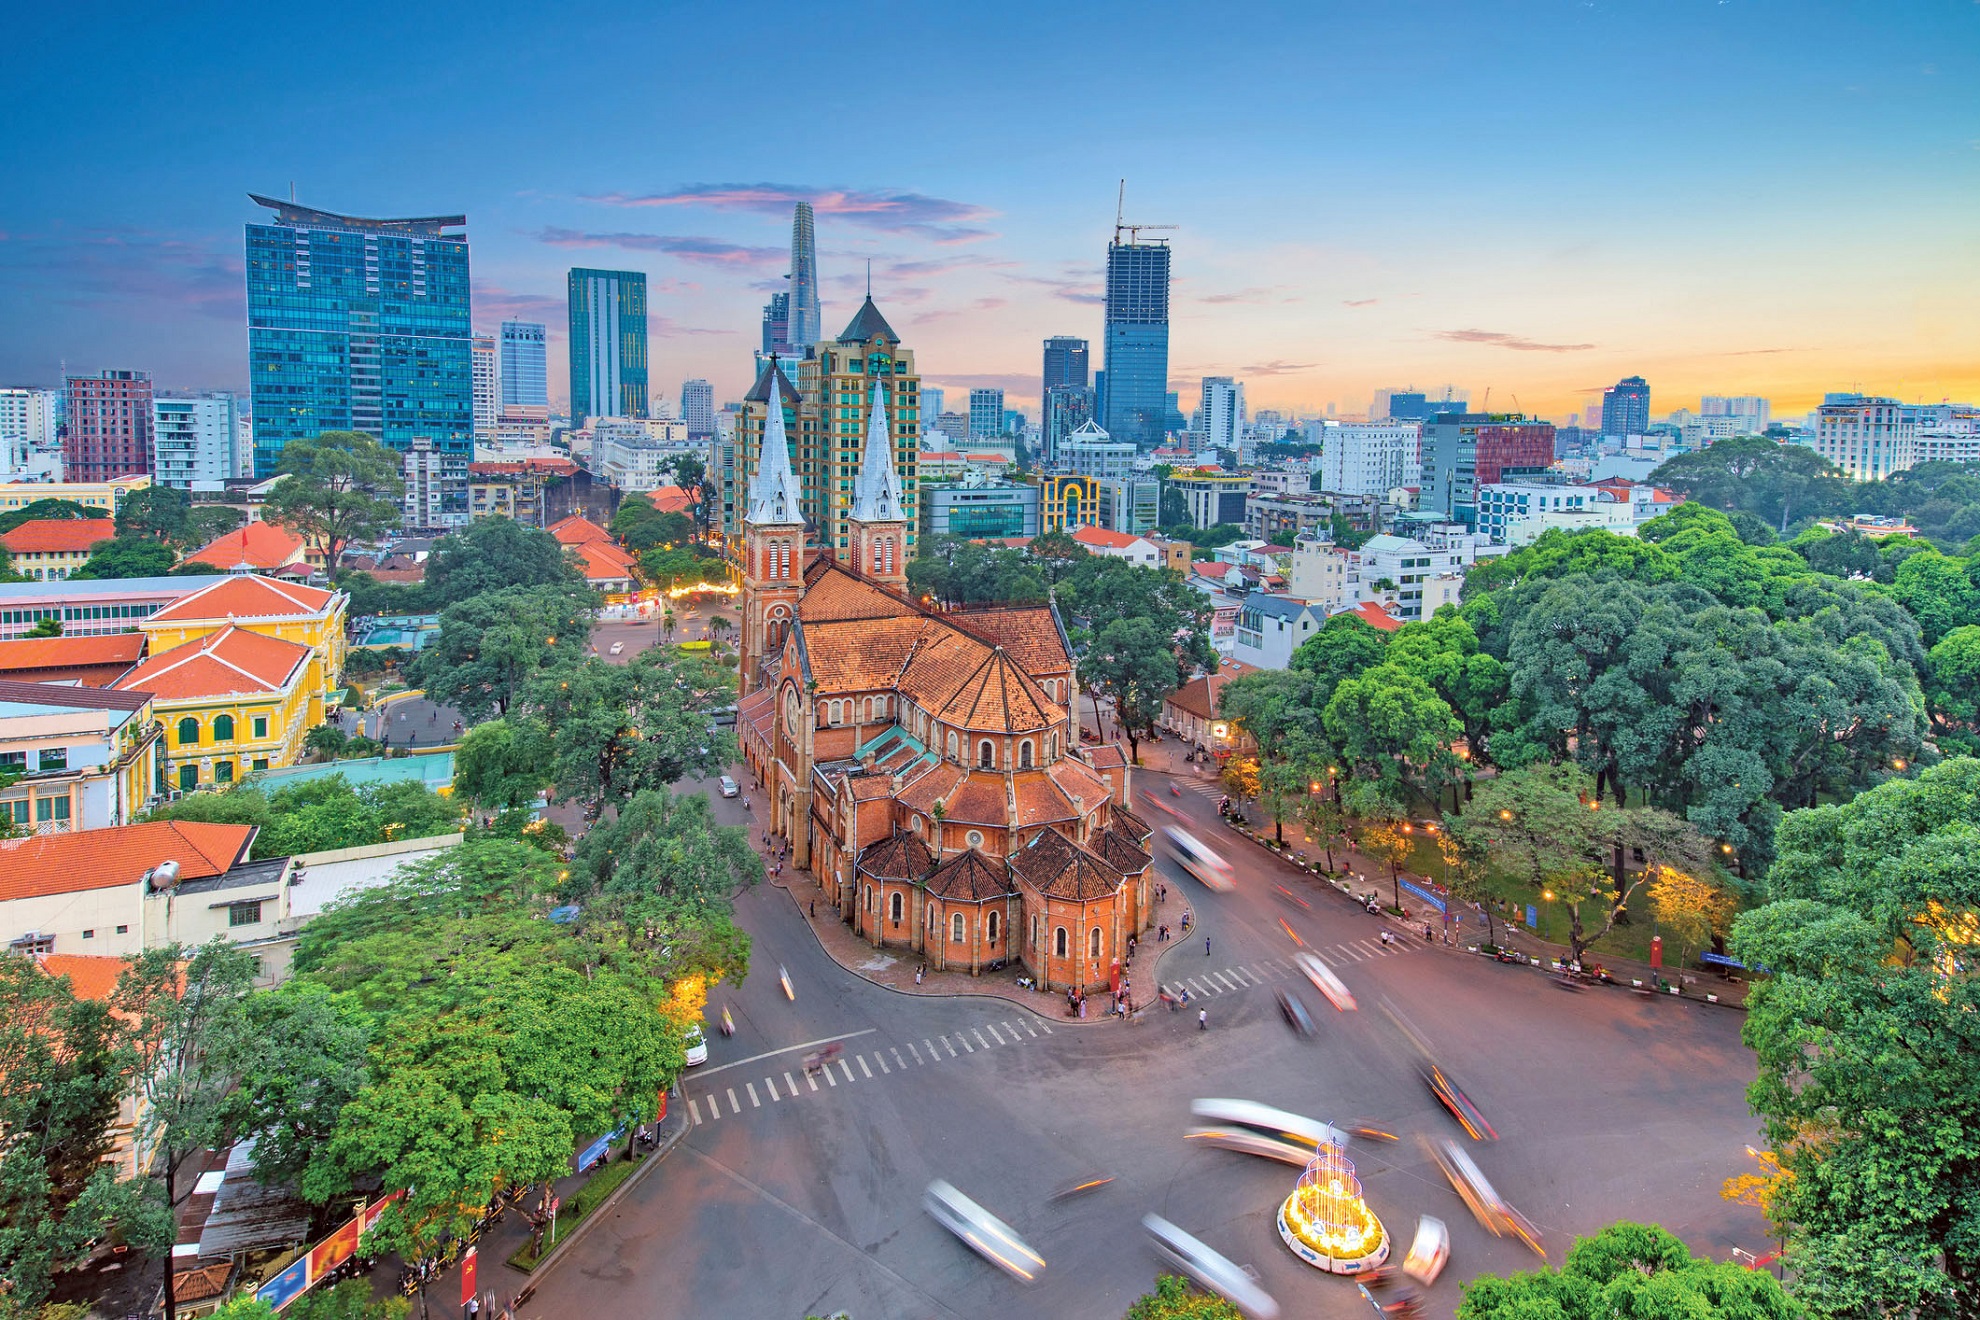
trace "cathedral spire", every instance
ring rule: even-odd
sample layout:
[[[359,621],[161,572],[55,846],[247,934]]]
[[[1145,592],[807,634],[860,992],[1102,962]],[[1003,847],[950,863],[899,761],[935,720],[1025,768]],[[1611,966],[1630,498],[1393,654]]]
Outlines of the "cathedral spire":
[[[749,483],[746,523],[761,525],[801,525],[804,521],[799,488],[791,468],[783,409],[785,382],[774,356],[767,365],[766,417],[756,470]]]
[[[876,382],[873,387],[866,441],[857,482],[855,504],[850,516],[853,520],[870,523],[906,521],[901,482],[895,465],[894,450],[887,418],[887,399],[884,385]]]

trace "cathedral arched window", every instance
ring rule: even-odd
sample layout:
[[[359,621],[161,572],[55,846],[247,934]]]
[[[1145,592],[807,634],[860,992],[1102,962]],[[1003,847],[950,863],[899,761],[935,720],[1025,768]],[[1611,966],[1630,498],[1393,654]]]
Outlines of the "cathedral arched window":
[[[1033,743],[1028,739],[1021,742],[1019,748],[1019,767],[1029,769],[1033,764]]]
[[[958,736],[954,731],[950,731],[947,740],[947,754],[952,759],[959,758],[959,747]]]
[[[1103,933],[1101,927],[1093,927],[1090,933],[1090,957],[1096,960],[1100,958],[1102,953],[1102,947]]]
[[[903,895],[897,892],[890,895],[889,906],[890,921],[894,924],[899,925],[903,918]]]
[[[1054,941],[1054,956],[1062,958],[1067,957],[1069,946],[1068,932],[1063,926],[1055,928]]]
[[[953,915],[951,922],[951,934],[952,942],[962,943],[965,937],[965,915],[959,912]]]
[[[986,739],[980,742],[978,751],[979,763],[980,768],[994,768],[994,747],[992,742]]]
[[[992,945],[997,944],[999,931],[999,914],[993,910],[987,914],[985,927],[987,942]]]

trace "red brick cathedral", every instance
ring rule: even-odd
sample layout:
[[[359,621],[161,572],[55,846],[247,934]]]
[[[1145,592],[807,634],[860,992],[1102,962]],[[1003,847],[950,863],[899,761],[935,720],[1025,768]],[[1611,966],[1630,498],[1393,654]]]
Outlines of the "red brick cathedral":
[[[876,382],[843,563],[811,550],[786,438],[787,388],[773,363],[750,397],[765,401],[764,437],[744,519],[740,739],[744,758],[764,785],[769,828],[790,843],[795,863],[812,868],[843,920],[875,945],[919,953],[931,968],[977,972],[998,961],[1019,961],[1043,986],[1105,987],[1130,938],[1154,919],[1149,828],[1128,809],[1130,769],[1118,746],[1081,746],[1073,659],[1056,610],[1051,605],[938,612],[910,599],[906,585],[907,523],[881,384]]]

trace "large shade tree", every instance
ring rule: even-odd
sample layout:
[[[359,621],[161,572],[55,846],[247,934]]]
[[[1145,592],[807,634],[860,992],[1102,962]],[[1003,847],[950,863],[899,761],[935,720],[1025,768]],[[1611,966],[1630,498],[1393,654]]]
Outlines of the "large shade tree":
[[[363,432],[334,431],[289,441],[282,451],[278,468],[285,477],[270,490],[265,509],[267,516],[292,528],[323,546],[329,570],[335,575],[351,542],[373,537],[400,525],[404,490],[401,456]]]

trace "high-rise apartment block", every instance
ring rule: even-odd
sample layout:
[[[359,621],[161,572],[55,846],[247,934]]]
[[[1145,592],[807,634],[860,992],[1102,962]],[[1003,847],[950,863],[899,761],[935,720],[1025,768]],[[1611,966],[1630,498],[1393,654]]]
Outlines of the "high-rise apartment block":
[[[1167,428],[1171,406],[1168,391],[1170,250],[1165,240],[1122,242],[1119,230],[1107,254],[1104,336],[1104,377],[1099,408],[1102,425],[1112,436],[1150,449],[1159,444]]]
[[[789,341],[800,354],[823,337],[822,307],[820,297],[813,209],[810,202],[796,203],[793,222],[789,316]]]
[[[683,381],[681,396],[682,419],[686,424],[689,436],[698,439],[708,439],[717,432],[712,383],[699,378]]]
[[[976,388],[969,392],[969,439],[991,439],[1003,434],[1004,425],[1004,390],[996,388]]]
[[[1604,391],[1601,416],[1601,431],[1604,436],[1619,437],[1648,434],[1650,418],[1650,387],[1641,376],[1631,376]]]
[[[57,391],[26,388],[0,388],[0,440],[22,441],[33,447],[53,446],[58,437],[58,415],[61,410],[61,398]]]
[[[501,411],[506,416],[534,417],[537,409],[547,414],[547,327],[539,322],[505,321],[500,326],[500,363]]]
[[[1084,388],[1090,384],[1089,344],[1086,339],[1069,336],[1054,336],[1043,341],[1042,386],[1041,397],[1056,387]]]
[[[1917,421],[1914,411],[1892,398],[1854,394],[1829,397],[1840,401],[1824,403],[1816,410],[1812,437],[1803,442],[1858,481],[1880,480],[1913,467],[1917,461]]]
[[[1418,509],[1475,527],[1479,487],[1513,477],[1538,475],[1554,462],[1555,427],[1550,423],[1493,414],[1444,414],[1422,426]]]
[[[1724,417],[1733,419],[1731,434],[1744,435],[1758,435],[1764,433],[1771,421],[1769,399],[1757,396],[1704,396],[1701,401],[1700,415],[1707,418]]]
[[[772,400],[780,400],[791,445],[791,476],[798,485],[801,520],[811,526],[819,551],[843,560],[851,553],[851,520],[864,438],[869,438],[872,405],[876,395],[884,402],[886,429],[893,448],[906,530],[907,558],[911,558],[919,507],[917,470],[921,406],[913,353],[901,341],[869,297],[838,339],[819,342],[814,353],[793,364],[765,361],[737,419],[738,480],[753,480],[760,467],[760,450]],[[795,382],[786,372],[795,366]]]
[[[758,358],[767,358],[773,355],[793,357],[802,356],[801,352],[793,350],[790,339],[791,296],[788,291],[774,294],[763,309],[761,327],[761,344]]]
[[[153,403],[153,471],[155,484],[190,491],[220,491],[226,480],[252,475],[242,470],[238,440],[242,419],[239,401],[232,393],[209,393],[196,395],[155,397]]]
[[[923,387],[920,392],[921,406],[921,415],[924,419],[923,432],[928,431],[933,420],[940,417],[944,411],[945,391],[940,387]],[[961,439],[966,437],[957,436],[952,438]]]
[[[568,276],[570,386],[573,425],[583,426],[589,418],[603,416],[639,419],[649,417],[647,287],[643,272],[573,268]]]
[[[341,215],[250,194],[253,202],[274,212],[273,222],[246,226],[246,272],[255,474],[272,476],[289,441],[339,429],[363,432],[404,454],[418,437],[428,441],[442,468],[446,510],[466,519],[466,474],[474,433],[469,254],[464,215],[376,219]]]
[[[1425,421],[1444,413],[1465,413],[1469,407],[1466,399],[1453,397],[1453,391],[1446,389],[1441,398],[1432,397],[1427,392],[1412,390],[1397,390],[1377,391],[1378,411],[1371,411],[1371,420],[1414,421]]]
[[[1212,451],[1230,451],[1241,459],[1246,457],[1246,411],[1243,385],[1229,377],[1210,376],[1201,381],[1201,413],[1204,438],[1203,448]]]
[[[488,442],[494,440],[499,412],[500,392],[499,363],[497,340],[492,336],[477,336],[471,340],[471,362],[474,432],[476,439]]]
[[[107,370],[94,377],[70,376],[66,381],[67,432],[63,447],[65,479],[72,482],[100,482],[127,475],[144,474],[152,471],[153,390],[149,375],[137,371]]]
[[[1088,419],[1064,438],[1055,455],[1057,468],[1069,473],[1111,480],[1123,480],[1130,477],[1139,449],[1130,442],[1112,440],[1109,434]]]
[[[1058,463],[1066,440],[1082,427],[1093,422],[1095,417],[1095,391],[1089,386],[1057,385],[1046,389],[1041,410],[1041,461],[1047,464]]]
[[[1307,423],[1308,441],[1320,445],[1320,489],[1328,493],[1385,496],[1393,489],[1417,485],[1421,472],[1421,423],[1392,421],[1366,423],[1315,421]]]

